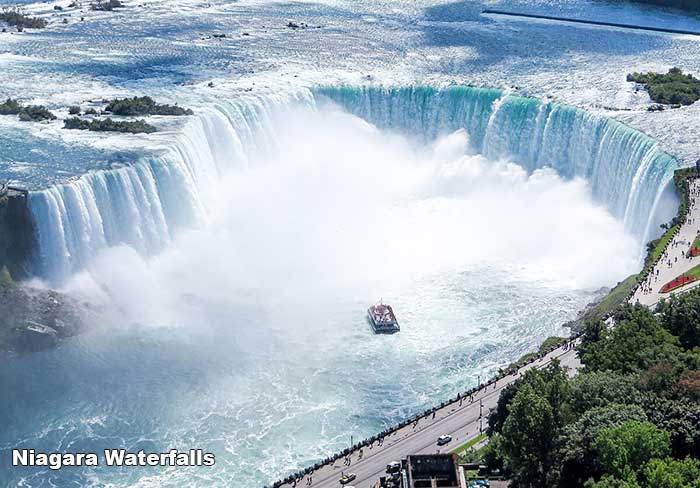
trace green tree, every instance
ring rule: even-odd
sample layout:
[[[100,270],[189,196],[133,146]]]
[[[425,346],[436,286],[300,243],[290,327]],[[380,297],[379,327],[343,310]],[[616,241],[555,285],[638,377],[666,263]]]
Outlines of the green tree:
[[[568,487],[573,486],[579,486],[588,478],[592,476],[596,478],[603,474],[602,468],[598,463],[596,447],[596,440],[599,433],[604,429],[617,426],[631,420],[642,422],[648,420],[644,411],[639,405],[628,405],[611,403],[605,406],[595,407],[588,410],[577,420],[564,428],[557,444],[557,463],[561,472],[560,485]]]
[[[700,346],[700,289],[696,288],[686,293],[675,295],[668,300],[664,300],[660,302],[658,310],[661,315],[661,321],[666,328],[673,334],[679,337],[681,344],[688,349]]]
[[[611,403],[624,404],[640,404],[643,396],[638,387],[636,375],[607,371],[587,371],[579,373],[571,382],[571,407],[574,413],[581,414],[594,407],[602,407]]]
[[[504,388],[500,396],[496,407],[489,416],[489,435],[500,432],[509,414],[509,407],[520,388],[525,385],[529,385],[544,396],[552,408],[558,426],[570,415],[570,409],[568,404],[571,392],[570,384],[566,373],[556,360],[543,369],[530,369],[518,380]]]
[[[515,486],[524,487],[539,487],[547,485],[548,475],[552,470],[552,451],[554,435],[554,413],[552,407],[544,397],[529,384],[524,384],[519,390],[510,404],[508,416],[503,426],[501,447],[503,451],[506,467],[513,475],[513,482]]]
[[[582,355],[582,362],[589,368],[593,370],[610,370],[625,373],[636,372],[647,368],[653,364],[661,362],[676,363],[682,350],[679,346],[678,339],[665,329],[647,308],[635,307],[627,310],[615,327],[600,331],[596,340],[588,343],[585,351]]]
[[[666,457],[670,452],[670,437],[669,433],[658,428],[653,423],[630,420],[619,425],[601,430],[596,438],[595,447],[598,454],[598,461],[605,472],[619,479],[633,479],[644,465],[652,459]]]
[[[592,479],[590,479],[584,484],[585,488],[641,488],[635,479],[621,479],[613,477],[609,475],[604,475],[600,480],[596,482]]]
[[[691,458],[687,458],[683,460],[677,460],[670,458],[664,459],[655,459],[650,461],[644,469],[644,476],[646,480],[646,485],[650,488],[700,488],[700,460]]]
[[[650,422],[670,433],[672,452],[675,457],[683,457],[690,455],[700,458],[700,406],[697,402],[682,398],[671,399],[655,395],[648,395],[643,402],[642,406]]]

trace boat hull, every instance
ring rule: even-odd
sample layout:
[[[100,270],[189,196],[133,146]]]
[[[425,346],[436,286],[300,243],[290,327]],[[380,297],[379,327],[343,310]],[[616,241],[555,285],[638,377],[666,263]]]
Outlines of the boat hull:
[[[400,327],[397,321],[394,321],[390,323],[383,323],[379,324],[374,318],[371,309],[367,312],[367,319],[372,329],[375,334],[392,334],[396,333],[400,331]]]

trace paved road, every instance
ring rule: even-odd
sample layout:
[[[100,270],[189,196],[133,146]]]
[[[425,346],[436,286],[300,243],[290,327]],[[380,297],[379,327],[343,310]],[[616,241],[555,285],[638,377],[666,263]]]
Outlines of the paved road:
[[[696,265],[700,264],[700,256],[688,259],[686,254],[695,238],[700,232],[700,179],[695,178],[689,181],[690,203],[686,221],[681,227],[670,243],[659,261],[642,285],[636,291],[630,300],[631,304],[637,302],[653,308],[661,298],[668,297],[672,294],[684,292],[696,286],[700,285],[700,281],[691,283],[668,293],[661,293],[660,289],[665,284]]]
[[[470,397],[462,398],[462,404],[455,402],[436,412],[434,420],[431,415],[420,419],[415,427],[411,424],[386,437],[381,448],[376,442],[372,448],[364,448],[362,458],[359,451],[352,452],[350,466],[345,466],[341,458],[333,464],[324,466],[311,475],[312,482],[310,486],[314,488],[337,488],[341,486],[338,480],[343,472],[351,472],[357,474],[357,479],[350,484],[359,488],[367,488],[373,486],[385,472],[386,466],[389,462],[402,459],[411,454],[425,454],[451,451],[480,434],[480,424],[486,429],[489,410],[495,407],[501,390],[521,376],[523,372],[529,369],[542,367],[550,363],[552,359],[557,358],[563,366],[570,368],[568,372],[572,375],[582,366],[574,350],[559,348],[542,358],[520,369],[518,374],[509,376],[479,390],[470,401]],[[436,439],[443,434],[450,434],[453,438],[451,443],[442,447],[436,446]],[[308,475],[297,482],[297,487],[306,487],[308,480]],[[480,423],[480,412],[484,413]],[[294,485],[281,485],[286,488]]]

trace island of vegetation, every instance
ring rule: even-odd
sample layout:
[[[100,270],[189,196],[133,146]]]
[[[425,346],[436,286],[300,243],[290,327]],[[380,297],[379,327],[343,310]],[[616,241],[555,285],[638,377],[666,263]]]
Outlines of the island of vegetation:
[[[98,116],[104,113],[113,115],[126,117],[155,115],[178,116],[193,115],[194,111],[176,105],[160,104],[148,96],[110,100],[101,113],[92,108],[86,109],[83,115],[94,115]],[[108,117],[103,119],[97,118],[90,120],[80,118],[81,110],[80,106],[70,106],[69,111],[70,117],[64,120],[64,128],[69,129],[109,132],[144,133],[151,133],[157,130],[154,126],[142,119],[136,120],[118,121]]]
[[[25,14],[24,10],[16,6],[4,6],[0,11],[0,20],[11,26],[15,26],[19,32],[26,28],[39,29],[46,27],[48,23],[45,19],[34,17],[30,17]]]
[[[700,99],[700,80],[689,74],[684,74],[681,69],[673,67],[667,74],[662,74],[650,72],[646,73],[632,73],[627,75],[627,81],[639,83],[644,85],[653,101],[660,104],[673,105],[690,105]]]
[[[151,133],[156,132],[156,128],[148,123],[144,120],[126,121],[116,121],[111,118],[87,120],[76,117],[71,117],[64,120],[64,129],[73,129],[94,131],[103,132],[120,132],[136,134],[137,133]]]
[[[109,102],[104,110],[115,115],[126,116],[165,115],[174,116],[194,115],[192,109],[186,109],[176,105],[159,104],[149,96],[137,97],[121,99],[117,99]]]
[[[0,104],[0,115],[18,115],[21,121],[37,121],[54,120],[58,118],[45,107],[41,105],[33,105],[23,106],[16,100],[9,98],[4,102]]]

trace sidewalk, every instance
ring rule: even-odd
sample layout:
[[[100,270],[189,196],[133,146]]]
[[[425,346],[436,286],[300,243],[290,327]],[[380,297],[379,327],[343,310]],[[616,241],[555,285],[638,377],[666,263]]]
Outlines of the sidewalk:
[[[667,283],[696,265],[700,265],[700,256],[689,259],[686,255],[696,237],[700,232],[700,178],[695,178],[689,181],[689,205],[687,219],[669,244],[659,260],[646,279],[638,288],[630,300],[631,303],[639,303],[653,308],[661,298],[667,298],[673,294],[681,293],[700,285],[700,281],[683,286],[669,293],[661,293],[660,289]]]

